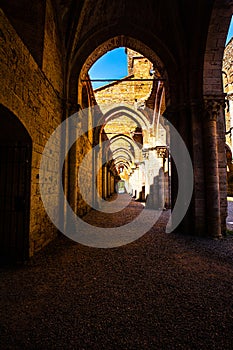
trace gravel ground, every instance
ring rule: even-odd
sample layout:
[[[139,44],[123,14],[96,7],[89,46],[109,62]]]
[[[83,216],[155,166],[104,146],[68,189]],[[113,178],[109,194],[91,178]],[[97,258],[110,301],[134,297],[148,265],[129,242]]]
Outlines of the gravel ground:
[[[228,216],[226,220],[227,224],[227,229],[231,230],[232,232],[233,230],[233,197],[228,197]]]
[[[79,349],[97,350],[111,349],[159,349],[169,350],[178,349],[217,349],[222,350],[233,349],[233,236],[218,240],[203,239],[164,233],[169,211],[163,213],[160,219],[150,231],[135,242],[118,248],[106,249],[89,248],[74,242],[63,236],[59,237],[34,257],[24,266],[0,268],[1,297],[0,304],[0,349]],[[91,212],[85,220],[91,222],[98,226],[103,222],[108,227],[112,225],[118,226],[138,214],[144,208],[141,204],[133,201],[126,210],[118,215],[110,215],[106,222],[106,216],[97,212]]]

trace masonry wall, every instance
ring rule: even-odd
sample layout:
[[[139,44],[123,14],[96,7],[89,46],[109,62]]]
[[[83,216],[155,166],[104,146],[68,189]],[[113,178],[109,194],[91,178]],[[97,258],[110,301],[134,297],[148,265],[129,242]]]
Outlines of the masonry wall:
[[[14,28],[19,36],[22,40],[24,44],[28,47],[33,57],[40,67],[42,67],[43,54],[44,36],[45,15],[46,11],[46,3],[49,0],[30,1],[32,0],[1,0],[1,7]]]
[[[104,128],[106,135],[107,133],[108,138],[111,138],[118,135],[119,134],[123,134],[129,136],[131,136],[131,132],[133,133],[138,126],[141,126],[137,122],[125,115],[122,115],[117,118],[109,121],[108,122]]]
[[[226,97],[225,115],[226,141],[227,145],[231,148],[231,153],[228,153],[227,162],[227,194],[233,197],[233,165],[232,161],[233,139],[233,129],[231,129],[233,126],[233,37],[224,50],[223,65],[222,69],[223,73],[223,86]]]
[[[92,203],[93,197],[93,191],[92,187],[93,177],[93,155],[91,152],[91,160],[87,164],[83,162],[85,156],[88,152],[92,150],[92,146],[87,136],[84,133],[77,141],[71,150],[70,155],[70,168],[71,176],[69,180],[69,186],[70,190],[69,197],[69,202],[73,210],[79,217],[82,217],[91,210],[91,206],[88,204]],[[87,199],[88,203],[84,200]]]
[[[72,209],[79,217],[83,217],[91,208],[90,203],[92,204],[95,199],[95,194],[92,186],[94,174],[94,166],[96,166],[96,162],[94,158],[97,157],[94,150],[91,151],[94,145],[93,132],[93,121],[94,115],[97,111],[97,109],[89,108],[95,104],[96,104],[92,87],[90,81],[86,77],[87,81],[79,85],[77,100],[81,109],[77,111],[77,104],[76,109],[70,110],[69,115],[70,116],[79,111],[78,116],[78,120],[76,124],[76,130],[72,130],[75,134],[76,141],[71,148],[69,152],[68,161],[68,201]],[[83,162],[84,158],[89,152],[90,158],[87,163]]]
[[[226,47],[224,52],[223,63],[222,72],[223,70],[223,84],[224,92],[226,93],[226,97],[227,103],[225,110],[226,127],[226,131],[229,131],[230,127],[232,127],[233,125],[233,37]],[[226,134],[226,141],[228,145],[232,148],[232,144],[233,144],[232,138],[233,132]]]
[[[42,69],[48,79],[51,83],[55,90],[62,94],[63,84],[63,59],[64,55],[62,53],[62,44],[59,37],[55,20],[53,13],[53,8],[50,0],[46,0],[46,13],[45,20],[44,37],[43,58],[43,62]]]
[[[122,80],[102,87],[95,90],[95,96],[96,100],[99,105],[107,103],[107,104],[122,103],[129,103],[133,105],[141,100],[146,100],[150,95],[153,83],[150,81],[128,81],[123,78]],[[152,64],[147,58],[143,57],[134,51],[127,49],[127,52],[129,56],[129,65],[128,67],[130,75],[125,78],[130,79],[151,79],[150,71]]]
[[[32,159],[31,182],[30,227],[30,256],[39,250],[51,240],[53,239],[57,231],[45,212],[40,195],[39,186],[39,171],[41,156],[46,142],[53,131],[60,123],[62,119],[62,105],[61,100],[63,88],[61,76],[62,74],[60,64],[56,64],[56,69],[49,75],[50,66],[47,61],[44,65],[44,72],[40,69],[27,48],[23,43],[2,11],[0,11],[0,38],[1,42],[0,55],[1,59],[0,72],[1,76],[0,93],[0,103],[13,112],[27,129],[32,139]],[[48,53],[46,53],[46,47],[51,44],[52,40],[50,36],[51,32],[48,30],[48,26],[54,27],[54,19],[50,7],[49,14],[46,18],[47,23],[46,27],[45,46],[45,53],[48,59]],[[57,205],[57,193],[53,192],[52,183],[48,195],[52,205]],[[51,149],[50,169],[51,179],[53,174],[57,171],[57,164],[54,163],[54,158]],[[55,44],[52,48],[58,58],[58,48]],[[52,54],[50,57],[50,64],[52,61]],[[47,182],[51,181],[48,177]]]

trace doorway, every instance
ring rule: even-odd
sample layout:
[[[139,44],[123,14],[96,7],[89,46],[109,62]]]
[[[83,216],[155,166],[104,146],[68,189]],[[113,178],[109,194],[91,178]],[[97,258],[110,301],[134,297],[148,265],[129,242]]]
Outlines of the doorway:
[[[1,125],[0,134],[0,264],[22,262],[26,260],[29,256],[29,231],[30,199],[31,160],[32,144],[31,139],[27,131],[23,125],[14,114],[0,104]]]

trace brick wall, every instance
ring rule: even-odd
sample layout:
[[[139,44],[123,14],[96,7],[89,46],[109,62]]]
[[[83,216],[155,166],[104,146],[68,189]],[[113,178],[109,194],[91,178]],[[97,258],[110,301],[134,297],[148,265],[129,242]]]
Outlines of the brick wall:
[[[99,88],[95,90],[95,97],[97,102],[101,107],[101,104],[122,103],[126,102],[133,105],[138,101],[142,100],[146,100],[150,95],[152,87],[152,81],[127,81],[123,78],[120,82],[114,82],[106,86]],[[130,69],[130,75],[125,78],[134,79],[150,79],[151,77],[149,73],[152,66],[152,64],[148,59],[144,57],[132,50],[127,49],[128,60],[128,64],[131,68]]]
[[[63,85],[63,72],[61,67],[63,67],[62,52],[62,46],[58,34],[54,17],[53,16],[53,10],[51,0],[47,0],[46,5],[45,27],[44,32],[44,38],[43,61],[43,65],[42,69],[46,76],[53,86],[58,92],[62,93]]]
[[[222,72],[223,70],[223,84],[224,92],[228,95],[226,96],[227,100],[227,104],[225,109],[226,127],[226,131],[228,131],[233,124],[233,70],[233,39],[231,39],[231,40],[226,47],[224,52],[223,63]],[[232,148],[232,136],[230,132],[226,137],[226,141],[231,148]]]
[[[0,11],[0,24],[1,46],[0,50],[1,66],[0,102],[17,116],[29,133],[32,139],[32,159],[31,182],[30,239],[30,255],[33,255],[35,251],[39,250],[56,235],[56,229],[50,221],[43,206],[39,190],[39,170],[41,155],[47,140],[56,127],[59,125],[62,119],[62,113],[61,92],[63,89],[61,78],[61,70],[58,63],[49,78],[46,75],[49,70],[48,60],[44,73],[38,66],[34,59],[17,34],[2,11]],[[57,194],[52,192],[48,195],[52,203],[57,200]],[[45,49],[51,42],[50,34],[47,31],[45,45]],[[51,156],[51,175],[56,169],[56,164],[53,164],[52,155]],[[50,24],[54,21],[51,11],[47,20]],[[56,52],[56,57],[59,56],[58,49],[54,44],[53,52]]]
[[[227,132],[226,137],[226,144],[230,147],[232,153],[233,146],[233,130],[230,131],[230,129],[233,125],[233,40],[232,38],[224,50],[223,65],[222,69],[223,73],[223,85],[224,91],[226,95],[225,120],[225,127]],[[228,195],[233,196],[233,181],[232,183],[233,175],[233,171],[232,154],[231,152],[231,157],[228,157],[227,162],[227,191]]]

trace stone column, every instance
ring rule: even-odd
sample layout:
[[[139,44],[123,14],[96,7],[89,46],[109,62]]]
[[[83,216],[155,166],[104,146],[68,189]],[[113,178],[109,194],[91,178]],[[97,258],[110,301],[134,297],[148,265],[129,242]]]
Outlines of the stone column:
[[[220,203],[219,169],[218,150],[218,144],[217,121],[219,114],[221,106],[221,101],[213,96],[204,96],[204,120],[203,124],[204,128],[204,153],[205,157],[204,161],[205,165],[205,178],[206,200],[206,212],[207,232],[208,236],[216,237],[221,237],[221,226]]]
[[[178,112],[173,108],[169,107],[168,107],[164,113],[164,117],[167,119],[168,123],[166,123],[167,132],[166,136],[167,140],[167,143],[172,151],[176,149],[174,145],[173,139],[169,129],[169,123],[170,123],[175,127],[178,132],[179,130],[178,125],[178,121],[180,120]],[[173,209],[175,205],[177,197],[178,189],[178,178],[175,164],[173,160],[172,156],[170,156],[170,172],[171,170],[170,177],[170,182],[169,186],[170,192],[170,203],[171,209]],[[180,231],[184,233],[186,232],[182,231]]]
[[[103,189],[103,198],[106,199],[107,197],[107,167],[105,164],[102,169],[103,176],[102,174],[103,180],[103,185],[102,183]]]
[[[157,146],[156,148],[157,152],[157,156],[158,158],[162,158],[163,165],[163,167],[161,163],[161,166],[158,172],[158,207],[159,209],[163,209],[165,206],[165,188],[164,169],[165,159],[168,158],[168,154],[167,147],[165,146]]]
[[[109,170],[108,169],[107,176],[107,196],[110,197],[111,195],[111,174]]]
[[[129,185],[130,183],[132,197],[136,196],[135,195],[135,188],[136,190],[135,181],[135,175],[133,170],[131,168],[131,174],[129,180]]]
[[[94,208],[98,207],[97,192],[97,175],[92,177],[92,187],[91,189],[92,193],[92,206],[96,207]],[[98,151],[94,150],[93,152],[92,163],[93,175],[96,171],[98,162]]]
[[[193,147],[193,157],[194,179],[193,200],[195,220],[194,222],[195,226],[195,234],[199,236],[206,235],[206,202],[205,187],[204,150],[204,144],[203,146],[204,141],[202,123],[202,112],[203,104],[198,100],[196,100],[191,102],[192,133]]]
[[[226,152],[225,145],[226,141],[226,137],[225,134],[226,130],[225,123],[225,96],[221,96],[219,100],[220,108],[219,113],[219,117],[217,121],[218,144],[218,157],[219,177],[220,199],[220,205],[221,227],[221,233],[225,235],[226,229],[226,218],[228,214],[227,201],[227,185]]]
[[[64,192],[66,195],[70,205],[74,212],[77,213],[78,211],[78,197],[79,199],[78,190],[78,183],[77,179],[78,175],[77,168],[78,164],[77,155],[77,147],[76,143],[74,143],[65,159],[64,166],[63,176],[64,180],[63,179],[64,187]],[[77,136],[77,132],[76,128],[81,126],[80,124],[75,127],[69,123],[69,117],[80,110],[80,106],[78,104],[74,103],[67,102],[65,105],[66,113],[65,117],[67,125],[66,140],[66,144],[68,144],[70,139],[73,135]],[[66,213],[65,203],[64,209]]]
[[[102,199],[103,195],[103,190],[102,183],[103,185],[102,174],[102,166],[101,168],[102,162],[102,152],[100,148],[98,156],[98,170],[99,168],[98,175],[98,183],[97,187],[98,186],[97,190],[99,194],[99,195]]]
[[[143,163],[139,163],[138,165],[139,173],[139,177],[140,193],[140,201],[145,201],[145,176],[144,165],[144,161]]]
[[[112,173],[111,176],[111,195],[114,194],[114,177]]]
[[[135,176],[136,184],[136,189],[137,193],[136,194],[136,199],[139,199],[140,191],[141,190],[139,180],[139,168],[135,168],[134,172]]]
[[[150,192],[150,187],[148,179],[149,160],[149,150],[147,149],[142,149],[142,156],[144,163],[144,174],[145,190],[145,195],[144,193],[145,199],[147,199]]]

